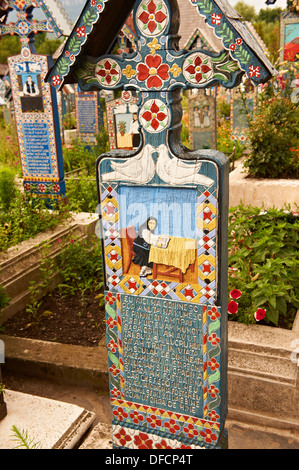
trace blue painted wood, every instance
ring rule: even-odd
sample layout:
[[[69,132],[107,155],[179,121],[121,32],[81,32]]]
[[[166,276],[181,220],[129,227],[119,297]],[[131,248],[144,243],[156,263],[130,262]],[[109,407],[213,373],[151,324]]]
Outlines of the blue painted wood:
[[[215,150],[188,150],[181,144],[181,89],[201,89],[218,84],[231,88],[238,85],[245,72],[256,84],[268,80],[272,73],[272,67],[244,31],[236,12],[225,1],[189,0],[223,40],[224,50],[218,54],[206,50],[178,51],[179,10],[176,0],[135,0],[133,16],[137,40],[137,52],[119,57],[108,53],[117,32],[105,30],[104,23],[113,17],[114,0],[87,2],[61,55],[49,73],[48,80],[56,90],[68,81],[78,82],[82,90],[115,89],[135,90],[139,93],[138,118],[141,139],[139,149],[130,152],[118,150],[99,156],[96,167],[101,222],[98,234],[101,238],[103,256],[110,393],[113,417],[113,444],[115,448],[144,449],[227,448],[227,434],[225,427],[227,412],[227,293],[228,261],[227,245],[229,164],[225,155]],[[122,4],[121,18],[124,23],[132,4]]]

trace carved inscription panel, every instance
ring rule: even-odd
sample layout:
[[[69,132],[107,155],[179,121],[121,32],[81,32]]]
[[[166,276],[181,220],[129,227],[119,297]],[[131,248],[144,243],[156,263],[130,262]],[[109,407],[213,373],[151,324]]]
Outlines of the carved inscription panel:
[[[180,303],[159,299],[144,298],[127,295],[121,295],[122,336],[124,371],[124,394],[126,400],[192,415],[202,415],[202,376],[203,370],[202,347],[202,306],[188,303]]]

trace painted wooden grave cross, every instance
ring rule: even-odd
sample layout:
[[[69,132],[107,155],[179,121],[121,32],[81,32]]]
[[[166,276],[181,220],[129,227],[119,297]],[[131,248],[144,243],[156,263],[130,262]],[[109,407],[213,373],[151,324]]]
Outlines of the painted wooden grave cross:
[[[96,47],[91,38],[99,40],[97,33],[116,4],[113,0],[87,2],[62,54],[47,78],[58,88],[66,80],[77,81],[82,89],[136,89],[139,93],[138,115],[141,143],[136,152],[115,151],[98,157],[97,176],[101,214],[101,232],[104,263],[108,361],[113,422],[113,444],[115,448],[146,449],[222,448],[227,446],[225,423],[227,408],[226,376],[227,372],[227,254],[228,160],[222,153],[214,150],[187,151],[180,142],[181,118],[180,90],[213,86],[219,84],[231,89],[238,84],[246,71],[256,84],[268,80],[274,70],[262,53],[257,53],[240,25],[232,26],[237,14],[223,1],[198,0],[191,2],[224,39],[224,50],[218,54],[200,49],[187,52],[178,50],[179,11],[176,0],[135,0],[134,5],[134,27],[138,38],[136,53],[119,57],[109,54],[95,57]],[[132,6],[123,4],[123,22]],[[72,51],[73,61],[67,60]],[[76,44],[73,52],[69,47]]]
[[[21,54],[8,58],[10,77],[21,160],[24,190],[29,193],[34,193],[45,198],[58,201],[65,198],[65,188],[62,152],[56,94],[54,90],[45,81],[45,77],[53,63],[52,57],[36,54],[34,42],[34,35],[40,32],[54,32],[58,36],[69,33],[71,29],[69,20],[59,2],[54,3],[48,0],[38,2],[34,0],[3,0],[0,7],[5,14],[5,21],[8,14],[14,10],[18,21],[0,24],[0,37],[6,35],[15,35],[20,38],[21,46]],[[33,19],[33,9],[40,6],[47,18],[43,21],[37,21]]]

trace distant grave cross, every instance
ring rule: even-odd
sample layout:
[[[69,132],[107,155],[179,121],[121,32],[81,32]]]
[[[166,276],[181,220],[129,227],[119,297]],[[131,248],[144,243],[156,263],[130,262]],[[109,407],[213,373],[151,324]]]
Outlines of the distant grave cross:
[[[35,8],[40,6],[38,2],[34,0],[5,0],[2,8],[7,8],[8,11],[14,10],[16,13],[17,19],[16,23],[0,24],[0,37],[6,35],[15,35],[20,37],[21,46],[23,53],[31,54],[29,52],[35,53],[34,41],[33,36],[39,32],[53,32],[48,20],[40,21],[34,20],[32,13]]]

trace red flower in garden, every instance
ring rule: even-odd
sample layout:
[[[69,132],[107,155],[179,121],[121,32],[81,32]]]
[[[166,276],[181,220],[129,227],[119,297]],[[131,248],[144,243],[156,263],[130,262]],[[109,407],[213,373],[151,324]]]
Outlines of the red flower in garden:
[[[126,433],[126,432],[123,428],[121,429],[120,429],[119,433],[115,434],[115,436],[119,441],[122,446],[125,446],[127,442],[131,441],[132,440],[130,436]]]
[[[231,314],[236,314],[238,311],[238,303],[233,300],[228,303],[228,313]]]
[[[141,22],[145,24],[150,32],[153,33],[157,27],[157,23],[161,23],[167,18],[166,16],[161,10],[157,11],[157,7],[154,1],[150,1],[147,7],[147,11],[143,11],[139,17],[138,18]]]
[[[159,122],[163,121],[167,118],[167,114],[163,113],[165,112],[160,112],[159,108],[155,102],[154,100],[151,107],[151,108],[142,114],[142,118],[146,120],[148,123],[149,121],[151,126],[155,131],[159,126]]]
[[[163,80],[169,80],[169,64],[162,64],[162,60],[161,56],[157,55],[148,55],[145,59],[145,63],[140,63],[137,67],[138,75],[137,79],[141,81],[146,81],[146,86],[149,88],[161,88],[163,84]]]
[[[112,63],[108,60],[106,60],[103,65],[104,65],[104,68],[101,68],[96,74],[104,78],[108,84],[110,84],[114,75],[119,75],[119,73],[116,69],[116,63]]]
[[[152,449],[153,440],[152,442],[151,438],[150,440],[147,434],[143,433],[140,432],[139,435],[136,436],[135,434],[134,439],[134,444],[140,449]]]
[[[230,296],[232,299],[236,299],[235,300],[240,298],[242,294],[242,292],[241,291],[237,289],[234,289],[230,291]]]
[[[199,56],[197,56],[194,61],[194,65],[190,64],[186,69],[186,71],[193,75],[195,75],[195,80],[199,83],[202,79],[204,74],[210,71],[211,71],[211,69],[208,65],[204,64],[202,58]]]
[[[256,321],[260,321],[264,319],[266,314],[266,309],[260,308],[258,308],[254,315],[254,319],[255,317]]]

